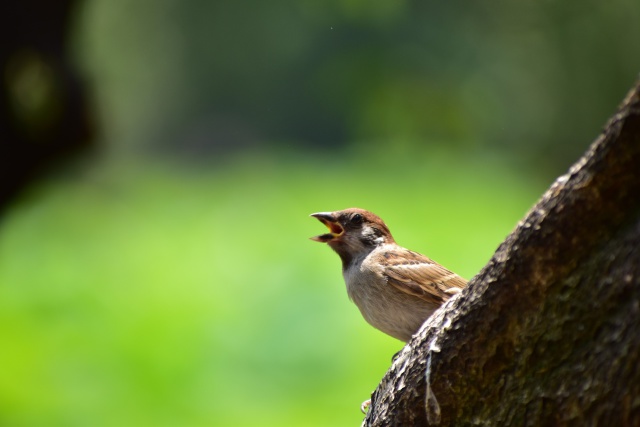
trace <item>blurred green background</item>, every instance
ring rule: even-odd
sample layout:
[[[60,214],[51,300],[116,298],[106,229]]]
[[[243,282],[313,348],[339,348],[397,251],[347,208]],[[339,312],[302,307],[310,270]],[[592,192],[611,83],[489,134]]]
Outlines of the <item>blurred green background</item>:
[[[479,271],[499,244],[558,174],[563,173],[594,139],[640,71],[640,3],[631,0],[531,3],[458,1],[443,3],[416,1],[368,2],[357,0],[243,2],[89,0],[79,4],[73,26],[74,57],[91,89],[100,148],[33,186],[8,209],[0,223],[0,424],[8,426],[317,426],[360,425],[360,409],[403,344],[369,327],[346,297],[338,257],[325,246],[306,240],[324,229],[309,213],[360,206],[383,216],[400,244],[428,255],[469,279]]]

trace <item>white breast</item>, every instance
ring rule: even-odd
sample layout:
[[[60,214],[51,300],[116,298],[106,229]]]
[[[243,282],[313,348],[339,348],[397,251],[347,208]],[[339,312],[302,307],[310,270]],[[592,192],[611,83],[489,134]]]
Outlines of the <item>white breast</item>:
[[[369,258],[377,251],[386,249],[384,245],[377,248],[371,253],[359,259],[355,259],[343,273],[349,298],[357,305],[366,321],[376,328],[394,337],[407,342],[411,337],[436,308],[419,299],[398,290],[393,286],[387,283],[381,266],[375,263],[368,262]]]

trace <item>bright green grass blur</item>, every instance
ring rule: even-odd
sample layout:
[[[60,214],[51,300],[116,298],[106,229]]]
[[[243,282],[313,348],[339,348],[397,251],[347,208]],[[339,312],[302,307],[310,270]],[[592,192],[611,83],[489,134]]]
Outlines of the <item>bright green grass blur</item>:
[[[209,170],[135,164],[129,167],[101,166],[42,185],[10,210],[0,227],[0,426],[358,426],[362,418],[359,407],[381,379],[401,343],[369,327],[346,297],[338,257],[327,247],[307,239],[326,230],[309,213],[358,206],[372,210],[384,218],[399,243],[426,254],[468,278],[474,276],[544,188],[491,160],[436,157],[399,161],[362,159],[344,163],[331,159],[282,158],[255,155]]]

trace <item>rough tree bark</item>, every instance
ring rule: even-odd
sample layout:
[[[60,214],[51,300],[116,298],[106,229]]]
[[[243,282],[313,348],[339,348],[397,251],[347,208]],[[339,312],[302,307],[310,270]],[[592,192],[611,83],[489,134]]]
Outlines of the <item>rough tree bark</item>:
[[[526,426],[567,425],[640,426],[640,86],[638,82],[585,155],[555,182],[501,245],[485,268],[470,281],[468,288],[432,316],[396,359],[372,396],[372,403],[363,426],[456,425]]]

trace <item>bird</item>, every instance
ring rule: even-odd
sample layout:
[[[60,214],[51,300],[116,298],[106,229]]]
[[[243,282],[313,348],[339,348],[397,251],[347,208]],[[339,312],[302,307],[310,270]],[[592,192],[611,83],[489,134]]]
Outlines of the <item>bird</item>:
[[[467,284],[466,280],[426,256],[403,247],[397,244],[387,226],[381,218],[369,211],[357,207],[331,212],[319,212],[311,214],[328,228],[328,233],[312,237],[311,240],[328,244],[339,256],[342,262],[342,271],[349,298],[356,304],[365,320],[375,328],[401,341],[408,342],[428,317],[452,296],[460,292]]]

